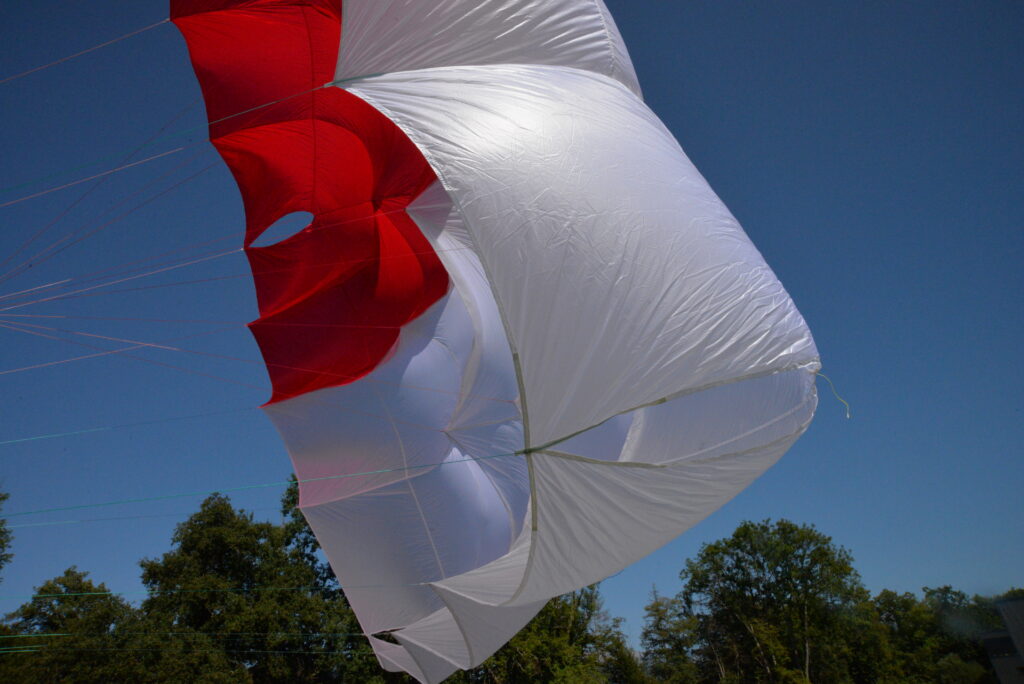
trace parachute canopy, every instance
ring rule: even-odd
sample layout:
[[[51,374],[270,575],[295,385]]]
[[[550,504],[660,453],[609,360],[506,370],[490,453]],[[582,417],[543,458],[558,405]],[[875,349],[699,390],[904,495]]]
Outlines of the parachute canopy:
[[[245,240],[261,315],[251,326],[274,387],[266,411],[279,430],[300,480],[300,507],[316,534],[383,666],[431,683],[482,662],[528,621],[549,598],[601,580],[661,546],[720,507],[776,461],[807,427],[815,409],[816,346],[797,309],[743,231],[643,100],[626,48],[602,0],[171,0],[171,17],[185,37],[205,96],[212,140],[238,181],[246,211]],[[314,215],[309,227],[275,244],[257,248],[253,242],[278,219],[299,210]]]

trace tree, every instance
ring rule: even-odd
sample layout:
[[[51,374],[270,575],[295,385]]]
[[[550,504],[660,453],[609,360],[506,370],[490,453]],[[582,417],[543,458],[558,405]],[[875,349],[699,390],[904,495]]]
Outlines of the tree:
[[[784,521],[741,524],[730,538],[705,545],[683,570],[684,589],[675,597],[652,596],[646,608],[642,660],[628,646],[619,621],[604,613],[597,585],[551,600],[521,632],[478,668],[452,675],[451,684],[519,684],[529,682],[616,684],[723,682],[834,682],[988,684],[997,681],[978,638],[1001,625],[995,602],[1024,594],[1019,588],[995,597],[969,596],[948,586],[924,589],[923,598],[884,590],[871,600],[861,585],[850,554],[815,529]],[[37,587],[35,597],[8,615],[1,629],[0,682],[199,682],[205,684],[296,682],[412,683],[409,676],[382,671],[299,509],[294,481],[282,499],[282,524],[260,522],[222,496],[210,496],[193,516],[176,527],[170,550],[159,559],[142,560],[143,580],[152,593],[139,607],[132,606],[74,567]],[[9,559],[10,533],[0,520],[0,566]]]
[[[616,623],[614,634],[609,637],[604,649],[605,654],[602,660],[601,668],[609,684],[653,684],[657,680],[653,680],[647,675],[642,661],[638,656],[628,645],[624,636]]]
[[[882,590],[873,601],[887,636],[898,682],[942,682],[972,684],[995,682],[994,673],[979,640],[985,633],[1001,627],[994,605],[996,598],[976,597],[970,599],[962,592],[946,586],[937,589],[925,588],[923,600],[909,593],[900,593]]]
[[[951,587],[925,588],[923,597],[885,590],[870,599],[855,570],[851,554],[813,527],[784,521],[743,522],[729,538],[703,545],[697,557],[687,561],[682,573],[684,589],[673,599],[654,594],[647,608],[643,633],[644,663],[648,675],[661,682],[860,682],[876,684],[934,683],[988,684],[996,679],[979,642],[982,635],[1001,626],[995,603],[1002,598],[1024,593],[1014,589],[999,597],[969,597]]]
[[[206,684],[230,684],[246,674],[229,663],[220,648],[203,634],[187,640],[182,633],[153,633],[151,624],[144,614],[110,592],[104,584],[95,584],[73,566],[62,575],[37,587],[35,597],[7,616],[6,630],[24,650],[0,659],[0,680],[8,682],[73,682],[77,683],[194,681]]]
[[[35,588],[35,598],[7,616],[8,626],[12,635],[18,635],[18,645],[26,651],[0,659],[0,677],[7,681],[98,682],[111,681],[111,659],[108,653],[120,645],[111,637],[132,613],[132,608],[124,601],[108,594],[104,584],[96,585],[87,578],[87,574],[72,567],[59,576]]]
[[[684,615],[696,621],[694,657],[704,677],[730,681],[802,682],[811,681],[841,681],[850,677],[851,654],[848,641],[858,632],[854,628],[857,606],[868,599],[848,551],[834,545],[829,537],[808,526],[785,521],[743,522],[730,538],[704,545],[696,559],[688,560],[681,576],[685,586],[679,596]]]
[[[549,601],[533,620],[500,649],[477,668],[456,674],[448,681],[452,683],[523,684],[538,682],[573,684],[578,682],[618,684],[642,684],[645,679],[635,655],[627,648],[618,620],[612,620],[603,612],[598,587],[594,585]]]
[[[0,519],[0,572],[12,560],[13,556],[10,549],[13,537],[5,519]],[[9,494],[0,491],[0,509],[4,503],[9,498]]]
[[[698,681],[698,668],[689,655],[695,645],[697,618],[687,614],[681,599],[674,597],[663,597],[653,590],[650,602],[645,607],[645,621],[641,636],[644,666],[647,673],[657,681],[669,684],[687,684]]]
[[[295,480],[282,497],[282,524],[258,521],[249,513],[234,508],[227,497],[215,494],[203,501],[198,511],[176,527],[170,550],[159,558],[139,562],[149,597],[136,608],[74,568],[38,587],[36,597],[8,616],[0,634],[25,647],[0,657],[0,682],[150,682],[187,681],[207,684],[297,682],[412,683],[408,675],[383,672],[299,508]],[[638,658],[627,645],[619,620],[610,619],[603,611],[596,585],[552,600],[519,634],[477,669],[454,674],[451,681],[508,684],[534,682],[650,684]]]
[[[231,663],[243,670],[246,680],[254,682],[305,682],[382,681],[372,653],[338,587],[325,571],[295,510],[295,494],[289,490],[282,502],[285,525],[254,521],[252,514],[234,509],[226,496],[214,495],[205,500],[197,513],[178,526],[172,539],[172,549],[161,558],[141,561],[142,580],[152,594],[141,607],[158,631],[185,632],[219,637],[218,644]]]

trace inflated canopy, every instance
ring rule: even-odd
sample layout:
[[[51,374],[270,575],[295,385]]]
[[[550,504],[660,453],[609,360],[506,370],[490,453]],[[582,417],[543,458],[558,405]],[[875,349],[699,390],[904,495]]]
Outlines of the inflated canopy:
[[[816,406],[817,351],[801,315],[753,245],[642,98],[626,49],[605,6],[598,0],[171,0],[172,18],[185,36],[206,100],[212,140],[238,180],[247,213],[246,248],[253,270],[261,318],[250,325],[265,357],[274,392],[265,409],[282,435],[301,483],[301,505],[383,666],[432,683],[483,661],[526,623],[549,598],[603,579],[661,546],[724,504],[778,459],[807,427]],[[314,215],[308,228],[276,244],[256,248],[252,242],[279,218],[300,210]]]

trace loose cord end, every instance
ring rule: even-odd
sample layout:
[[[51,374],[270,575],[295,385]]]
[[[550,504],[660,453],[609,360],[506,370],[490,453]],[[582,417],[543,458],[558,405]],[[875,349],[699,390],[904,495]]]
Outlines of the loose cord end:
[[[846,410],[846,418],[849,419],[852,417],[851,408],[849,403],[839,395],[833,382],[828,376],[817,370],[816,375],[820,376],[826,380],[830,386],[832,392],[836,399],[844,405]]]

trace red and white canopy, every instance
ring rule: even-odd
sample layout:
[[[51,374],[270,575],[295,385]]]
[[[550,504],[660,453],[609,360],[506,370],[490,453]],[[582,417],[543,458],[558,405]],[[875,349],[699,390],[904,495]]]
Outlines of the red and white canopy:
[[[383,666],[432,683],[480,663],[520,629],[548,599],[611,575],[674,538],[729,500],[778,459],[806,428],[814,412],[817,351],[803,319],[756,249],[640,95],[635,73],[612,18],[600,0],[171,0],[171,17],[185,36],[206,100],[212,140],[238,180],[247,212],[246,248],[252,265],[261,316],[251,325],[275,389],[266,410],[284,439],[300,480],[301,504]],[[300,210],[314,215],[308,228],[276,244],[256,248],[252,242],[279,218]],[[389,632],[397,644],[371,635]]]

